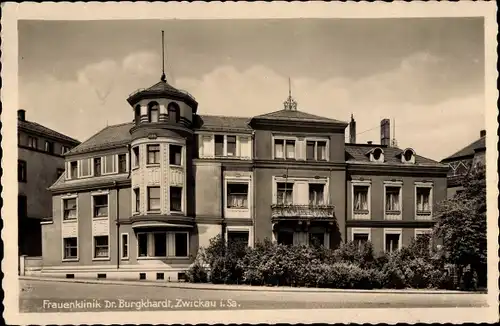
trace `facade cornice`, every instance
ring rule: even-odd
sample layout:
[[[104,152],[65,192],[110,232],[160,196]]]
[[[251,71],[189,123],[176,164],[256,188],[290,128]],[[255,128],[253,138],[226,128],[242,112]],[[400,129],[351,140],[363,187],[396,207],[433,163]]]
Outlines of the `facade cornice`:
[[[263,127],[272,130],[273,128],[280,127],[292,128],[303,129],[310,129],[314,132],[327,133],[331,133],[332,131],[339,132],[344,132],[348,124],[341,122],[335,123],[337,122],[307,121],[280,119],[253,118],[250,123],[254,129],[259,129]]]
[[[360,174],[385,174],[389,173],[392,175],[400,174],[409,175],[432,175],[442,177],[446,177],[449,169],[447,166],[433,166],[411,165],[393,165],[371,164],[365,164],[353,163],[347,162],[347,171],[351,173]]]
[[[100,182],[96,180],[89,180],[89,183],[75,185],[67,184],[58,185],[54,187],[49,188],[53,195],[62,194],[70,192],[74,193],[75,192],[85,192],[107,188],[116,188],[114,187],[123,188],[131,188],[131,179],[126,179],[124,180],[108,180]]]
[[[378,228],[432,228],[436,222],[434,221],[429,221],[407,220],[346,220],[346,227],[355,227]]]
[[[139,222],[157,222],[172,223],[184,225],[188,226],[192,226],[194,222],[194,218],[190,216],[173,215],[155,214],[149,215],[134,215],[127,219],[120,219],[120,224],[133,224]]]
[[[196,113],[198,106],[198,102],[192,97],[177,90],[168,90],[166,89],[159,91],[143,90],[135,93],[130,96],[126,101],[132,106],[139,102],[140,100],[149,99],[156,99],[160,97],[167,97],[168,99],[181,101],[185,103],[191,107],[194,111],[192,112]]]
[[[285,168],[294,169],[303,169],[305,168],[313,170],[321,170],[325,169],[340,170],[345,170],[346,166],[345,162],[319,161],[311,161],[289,160],[285,160],[259,159],[254,161],[254,168],[277,168],[281,169]]]

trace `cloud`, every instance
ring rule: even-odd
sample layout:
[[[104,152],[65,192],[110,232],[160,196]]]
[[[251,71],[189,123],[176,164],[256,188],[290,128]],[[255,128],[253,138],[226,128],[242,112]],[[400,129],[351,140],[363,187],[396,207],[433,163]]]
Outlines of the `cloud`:
[[[476,139],[480,129],[484,128],[484,95],[476,93],[450,97],[443,101],[427,100],[435,91],[444,91],[445,82],[440,89],[433,80],[433,71],[443,64],[441,59],[426,53],[417,53],[406,58],[392,70],[358,79],[334,77],[327,80],[296,77],[292,78],[292,93],[298,104],[299,110],[341,120],[348,121],[352,112],[357,120],[358,132],[373,129],[358,136],[358,141],[379,140],[379,126],[381,118],[396,118],[396,135],[401,146],[414,148],[419,154],[439,160]],[[78,71],[74,81],[60,81],[49,75],[41,76],[37,80],[21,81],[20,97],[23,108],[27,109],[27,118],[82,140],[86,139],[106,125],[131,121],[133,117],[132,110],[126,101],[127,96],[136,89],[148,87],[159,81],[159,58],[156,54],[145,52],[135,52],[118,61],[106,60],[88,65]],[[173,85],[186,90],[195,96],[199,103],[198,113],[240,116],[252,116],[282,109],[284,101],[288,95],[288,76],[282,76],[266,66],[256,65],[241,71],[231,65],[215,67],[211,72],[197,78],[179,78],[172,81]]]

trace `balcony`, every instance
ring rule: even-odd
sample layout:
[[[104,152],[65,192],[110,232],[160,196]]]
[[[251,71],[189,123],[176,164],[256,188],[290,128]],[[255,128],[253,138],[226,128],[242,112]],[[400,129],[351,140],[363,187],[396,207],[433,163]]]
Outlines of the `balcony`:
[[[285,204],[275,204],[271,206],[273,220],[284,220],[288,219],[293,220],[331,220],[335,219],[335,207],[332,205],[307,205]]]

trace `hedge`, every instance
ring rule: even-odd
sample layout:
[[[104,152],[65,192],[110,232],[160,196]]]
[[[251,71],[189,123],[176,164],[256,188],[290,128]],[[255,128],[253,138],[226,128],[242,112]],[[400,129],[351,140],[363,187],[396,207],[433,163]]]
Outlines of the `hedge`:
[[[188,282],[205,282],[229,284],[241,284],[279,286],[296,286],[351,289],[402,288],[448,288],[452,287],[451,276],[447,274],[442,258],[437,252],[429,250],[424,237],[407,247],[387,255],[375,256],[370,242],[359,248],[353,243],[346,243],[334,250],[321,247],[297,246],[290,246],[274,243],[268,240],[257,243],[253,249],[237,243],[226,243],[218,236],[211,240],[207,248],[201,250],[187,273]]]

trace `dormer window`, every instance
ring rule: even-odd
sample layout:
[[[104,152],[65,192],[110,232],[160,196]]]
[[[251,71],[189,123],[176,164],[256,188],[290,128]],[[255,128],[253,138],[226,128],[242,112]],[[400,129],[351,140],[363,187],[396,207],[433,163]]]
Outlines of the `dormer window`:
[[[135,106],[134,111],[134,119],[136,124],[139,124],[140,123],[141,115],[141,109],[140,105],[136,105],[138,106]]]
[[[168,111],[169,121],[172,122],[177,122],[179,121],[179,117],[180,111],[178,104],[174,102],[170,102],[168,106]]]
[[[405,149],[401,155],[401,159],[402,163],[415,163],[415,153],[413,149],[409,148],[407,149]]]
[[[159,121],[159,104],[156,102],[152,102],[148,104],[148,121],[151,123],[155,123]]]
[[[370,161],[377,162],[384,162],[384,153],[382,149],[378,147],[369,152],[370,157]]]

